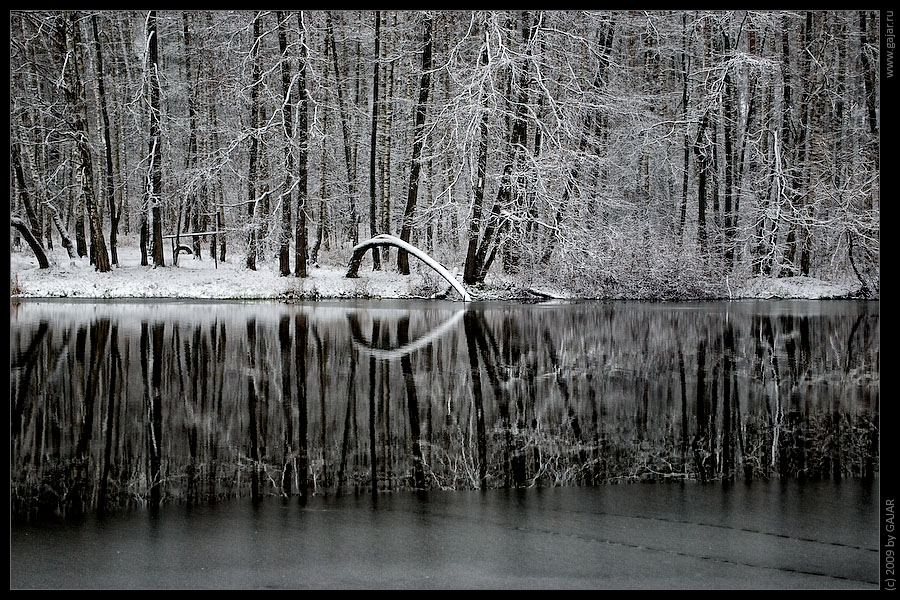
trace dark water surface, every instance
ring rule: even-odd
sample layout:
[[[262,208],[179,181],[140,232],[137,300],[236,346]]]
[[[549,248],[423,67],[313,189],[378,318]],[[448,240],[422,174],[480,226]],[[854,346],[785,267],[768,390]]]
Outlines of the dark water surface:
[[[672,303],[598,302],[539,304],[408,301],[298,303],[25,301],[11,303],[11,588],[461,588],[877,588],[878,581],[879,305],[853,301],[804,301]]]
[[[157,514],[141,511],[104,518],[14,527],[11,545],[11,588],[276,588],[420,588],[813,589],[877,589],[878,578],[877,488],[855,481],[806,483],[770,481],[732,484],[712,483],[648,484],[534,489],[411,493],[314,499],[305,506],[270,498],[256,505],[235,500],[194,507],[166,507]]]

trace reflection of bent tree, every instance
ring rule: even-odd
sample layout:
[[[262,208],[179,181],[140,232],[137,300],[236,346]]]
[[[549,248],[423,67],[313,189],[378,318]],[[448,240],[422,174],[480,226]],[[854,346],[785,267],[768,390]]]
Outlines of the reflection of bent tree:
[[[458,310],[442,323],[415,339],[394,348],[381,348],[374,345],[375,340],[366,340],[361,328],[358,315],[354,313],[347,314],[354,346],[362,352],[382,360],[389,360],[398,359],[431,344],[458,326],[458,323],[466,311]]]
[[[380,246],[395,246],[415,256],[424,262],[442,276],[460,295],[466,303],[472,300],[471,296],[458,280],[444,267],[425,252],[403,240],[387,234],[380,234],[354,247],[346,277],[351,278],[358,277],[358,270],[365,252]]]
[[[87,321],[71,317],[70,305],[37,303],[17,308],[11,327],[11,500],[14,515],[46,510],[73,515],[85,510],[275,496],[304,500],[308,495],[423,488],[459,489],[600,484],[639,481],[871,477],[878,471],[879,317],[876,307],[799,316],[735,308],[701,315],[631,304],[497,307],[450,312],[431,308],[387,312],[305,305],[214,313],[206,306],[198,316],[168,320],[155,311],[93,314]]]

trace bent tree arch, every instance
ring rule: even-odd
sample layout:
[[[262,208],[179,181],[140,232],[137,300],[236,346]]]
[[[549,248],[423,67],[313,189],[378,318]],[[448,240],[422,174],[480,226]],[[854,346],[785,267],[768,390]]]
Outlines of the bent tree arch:
[[[346,277],[351,278],[359,277],[358,271],[362,258],[367,250],[379,246],[395,246],[417,257],[437,272],[450,283],[453,288],[461,295],[464,301],[469,302],[473,299],[459,281],[439,263],[420,249],[396,237],[386,234],[380,234],[354,247],[352,256],[350,260]]]

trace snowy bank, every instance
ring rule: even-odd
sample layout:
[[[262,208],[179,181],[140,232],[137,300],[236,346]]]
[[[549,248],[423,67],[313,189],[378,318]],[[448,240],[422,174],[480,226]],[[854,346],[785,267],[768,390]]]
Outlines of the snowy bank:
[[[273,299],[280,300],[356,298],[389,299],[441,297],[451,300],[461,300],[458,294],[429,267],[417,261],[411,261],[411,276],[402,276],[392,268],[373,272],[370,260],[364,261],[357,278],[346,278],[347,265],[339,263],[340,252],[334,254],[333,264],[309,268],[308,278],[279,275],[276,261],[260,263],[257,271],[247,270],[241,256],[235,254],[226,261],[217,263],[207,256],[199,260],[189,255],[180,255],[177,267],[172,265],[170,253],[166,255],[167,267],[141,266],[138,247],[124,246],[118,248],[119,265],[108,273],[98,273],[86,258],[71,260],[61,247],[48,252],[52,268],[39,270],[36,258],[27,248],[11,251],[10,266],[11,297],[52,298],[99,298],[244,299]],[[806,277],[777,278],[753,278],[731,286],[731,297],[735,299],[825,299],[853,297],[859,289],[849,284],[837,284]],[[470,290],[475,299],[577,299],[573,295],[555,286],[518,285],[508,278],[488,279],[487,285]]]
[[[118,251],[119,264],[107,273],[98,273],[86,258],[70,260],[63,249],[50,251],[52,264],[50,269],[39,269],[36,258],[27,251],[12,252],[10,264],[11,297],[227,299],[286,299],[349,298],[407,298],[428,296],[439,290],[429,274],[414,271],[408,278],[394,272],[361,270],[359,278],[346,278],[346,266],[310,267],[307,279],[280,275],[274,262],[259,264],[256,271],[248,270],[239,256],[230,257],[226,262],[216,262],[208,257],[198,260],[189,255],[180,255],[177,267],[172,264],[170,255],[166,255],[167,267],[141,266],[138,248],[120,247]]]
[[[859,292],[859,285],[841,284],[832,283],[809,277],[796,277],[774,278],[755,277],[749,279],[736,288],[734,292],[734,298],[773,299],[834,299],[855,297]]]

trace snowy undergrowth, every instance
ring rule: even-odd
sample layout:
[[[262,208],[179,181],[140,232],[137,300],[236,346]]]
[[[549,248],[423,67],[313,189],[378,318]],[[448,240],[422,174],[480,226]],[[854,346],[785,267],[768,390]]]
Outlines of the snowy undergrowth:
[[[737,286],[733,293],[735,298],[794,299],[833,299],[854,297],[858,295],[860,286],[849,283],[832,283],[813,278],[796,276],[792,277],[776,278],[754,277],[748,279]]]
[[[393,260],[381,271],[373,271],[370,257],[365,258],[357,278],[346,278],[347,265],[340,263],[341,251],[324,253],[319,266],[310,266],[308,278],[279,275],[275,260],[260,262],[256,271],[247,270],[243,256],[234,253],[226,262],[216,262],[206,255],[201,259],[181,254],[177,267],[172,264],[170,252],[166,257],[167,267],[140,266],[140,250],[135,246],[118,247],[119,264],[110,273],[98,273],[86,258],[70,260],[62,247],[48,252],[52,264],[50,269],[39,269],[37,261],[28,249],[12,249],[10,256],[10,297],[242,299],[276,299],[287,300],[357,298],[445,298],[458,301],[458,295],[440,276],[418,261],[410,261],[411,276],[398,275]],[[693,281],[685,285],[684,274],[670,269],[641,276],[599,278],[595,280],[567,281],[558,273],[556,277],[526,271],[516,276],[490,275],[485,284],[471,287],[470,292],[475,299],[604,298],[626,298],[668,300],[687,297],[683,292],[689,289],[694,300],[706,297],[731,298],[796,298],[819,299],[853,297],[859,289],[848,283],[831,283],[807,277],[757,278],[722,283]]]

